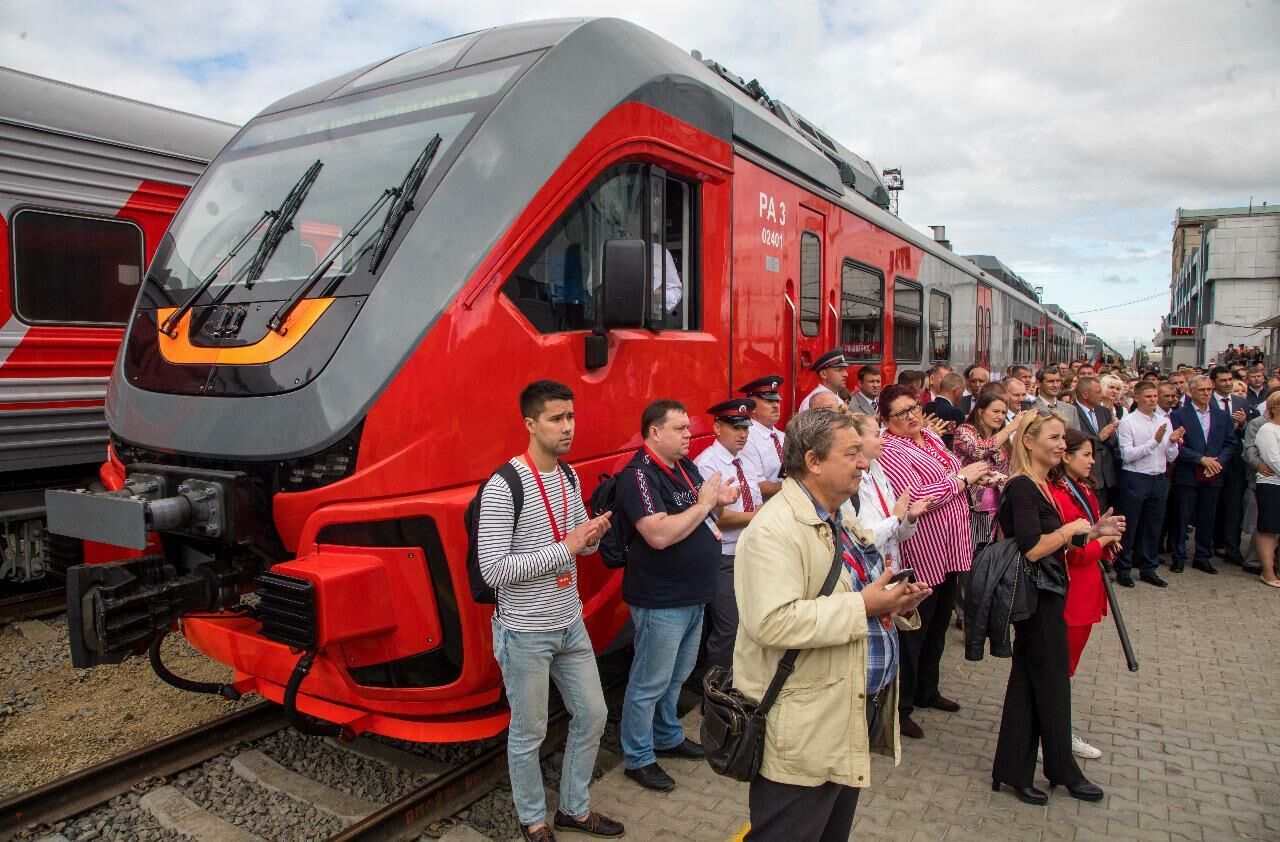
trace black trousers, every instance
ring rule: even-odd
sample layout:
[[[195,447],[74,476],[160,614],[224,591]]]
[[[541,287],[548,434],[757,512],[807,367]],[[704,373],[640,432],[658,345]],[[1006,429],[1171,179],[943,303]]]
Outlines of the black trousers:
[[[1126,526],[1121,545],[1122,549],[1114,565],[1117,572],[1128,572],[1135,566],[1139,568],[1142,575],[1155,575],[1159,564],[1157,546],[1164,520],[1167,489],[1167,480],[1164,474],[1150,475],[1124,470],[1122,474],[1122,499],[1124,504],[1121,510],[1126,519]]]
[[[727,669],[732,667],[733,653],[739,620],[734,590],[734,555],[722,555],[719,570],[716,596],[708,606],[706,646],[706,655],[704,663],[706,667],[719,666]]]
[[[814,787],[778,783],[758,775],[749,785],[749,806],[751,827],[744,842],[765,842],[769,840],[792,842],[799,840],[822,842],[848,842],[861,789],[830,782]]]
[[[1197,562],[1211,562],[1213,557],[1213,536],[1218,501],[1223,487],[1201,482],[1194,486],[1178,486],[1179,511],[1177,533],[1185,537],[1189,526],[1195,526],[1194,552],[1193,560]],[[1186,560],[1185,538],[1174,546],[1172,557],[1174,562],[1180,563]]]
[[[910,715],[916,707],[924,707],[932,703],[940,694],[940,662],[944,651],[946,637],[953,609],[958,577],[956,573],[950,573],[918,607],[922,627],[914,631],[900,631],[899,715]]]
[[[1043,768],[1049,783],[1063,785],[1074,783],[1085,778],[1071,752],[1071,700],[1068,643],[1064,618],[1065,596],[1040,592],[1037,611],[1030,617],[1016,624],[1012,658],[993,769],[993,780],[1017,787],[1030,786],[1034,780],[1038,746],[1043,746]]]
[[[1224,546],[1224,556],[1230,563],[1243,564],[1243,557],[1240,551],[1240,536],[1243,530],[1244,495],[1247,488],[1246,469],[1242,459],[1234,458],[1225,467],[1223,474],[1223,484],[1217,507],[1214,536],[1216,546]]]

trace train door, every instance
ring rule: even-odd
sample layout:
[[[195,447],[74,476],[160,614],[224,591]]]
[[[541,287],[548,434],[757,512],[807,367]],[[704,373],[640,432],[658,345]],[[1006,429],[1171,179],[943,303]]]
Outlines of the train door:
[[[834,294],[827,291],[824,285],[824,268],[825,216],[803,205],[798,208],[800,235],[798,278],[798,295],[796,301],[796,330],[791,363],[791,376],[798,387],[793,406],[798,407],[803,398],[817,385],[815,376],[809,369],[814,360],[833,347],[835,332],[838,320],[833,302]]]
[[[989,370],[991,365],[992,300],[992,288],[980,282],[977,287],[975,322],[975,362]]]

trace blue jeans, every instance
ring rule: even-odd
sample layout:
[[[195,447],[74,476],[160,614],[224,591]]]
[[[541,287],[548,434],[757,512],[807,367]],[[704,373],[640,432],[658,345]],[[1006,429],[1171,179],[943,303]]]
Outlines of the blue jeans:
[[[699,604],[685,607],[650,609],[631,606],[630,610],[635,630],[634,645],[635,653],[625,694],[621,724],[621,738],[625,769],[639,769],[656,762],[655,749],[664,750],[679,746],[685,738],[677,712],[677,702],[681,688],[694,667],[701,639],[704,606]]]
[[[502,671],[511,717],[507,745],[508,763],[514,801],[520,823],[530,825],[546,821],[546,807],[539,753],[547,732],[549,679],[554,681],[571,715],[561,775],[560,811],[581,818],[589,813],[588,790],[607,714],[593,647],[582,619],[564,630],[544,632],[516,632],[505,628],[495,618],[492,623],[494,653]]]

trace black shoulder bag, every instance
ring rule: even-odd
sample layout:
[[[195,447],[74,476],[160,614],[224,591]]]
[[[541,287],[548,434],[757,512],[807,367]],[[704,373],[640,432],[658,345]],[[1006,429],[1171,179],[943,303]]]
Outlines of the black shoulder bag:
[[[755,705],[733,687],[731,670],[717,666],[708,670],[703,680],[704,696],[700,740],[708,762],[716,773],[738,781],[749,782],[755,778],[760,768],[765,740],[766,717],[784,684],[791,673],[801,650],[789,648],[780,660],[777,671],[759,703]],[[834,535],[835,551],[831,567],[818,596],[828,596],[834,591],[843,561],[839,535]]]

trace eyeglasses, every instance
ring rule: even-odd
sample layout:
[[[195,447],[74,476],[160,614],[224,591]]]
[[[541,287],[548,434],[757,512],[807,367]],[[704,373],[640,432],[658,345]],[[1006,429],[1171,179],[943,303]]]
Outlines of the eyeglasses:
[[[894,413],[890,413],[888,417],[897,419],[903,421],[905,421],[913,415],[922,412],[921,406],[918,404],[914,404],[914,405]]]

